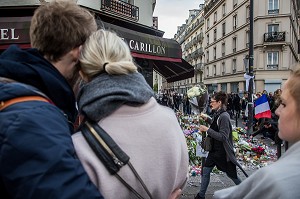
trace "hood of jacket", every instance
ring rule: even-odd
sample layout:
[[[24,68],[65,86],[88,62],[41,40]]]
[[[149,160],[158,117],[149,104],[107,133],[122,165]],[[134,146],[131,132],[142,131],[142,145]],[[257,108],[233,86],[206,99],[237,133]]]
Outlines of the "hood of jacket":
[[[41,92],[48,96],[55,105],[59,108],[67,115],[69,120],[73,122],[75,121],[77,114],[76,104],[74,93],[71,87],[67,81],[57,69],[39,53],[37,49],[33,49],[23,50],[16,46],[17,45],[12,45],[0,55],[0,77],[10,78],[20,83],[23,83],[32,86],[36,88]],[[7,88],[6,90],[0,89],[0,100],[7,100],[14,97],[24,96],[24,92],[19,89],[14,90],[12,95],[12,92],[7,92]]]

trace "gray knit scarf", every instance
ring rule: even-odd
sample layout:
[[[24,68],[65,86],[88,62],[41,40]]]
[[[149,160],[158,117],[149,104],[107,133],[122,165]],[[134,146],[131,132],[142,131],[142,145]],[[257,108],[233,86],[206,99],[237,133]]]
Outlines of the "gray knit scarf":
[[[93,79],[92,81],[84,85],[81,89],[78,96],[78,101],[79,111],[90,119],[94,121],[99,121],[112,113],[123,105],[125,104],[131,106],[139,106],[144,104],[148,102],[150,98],[154,95],[153,91],[144,78],[140,73],[136,72],[137,73],[133,73],[125,75],[110,75],[106,73],[101,74]]]

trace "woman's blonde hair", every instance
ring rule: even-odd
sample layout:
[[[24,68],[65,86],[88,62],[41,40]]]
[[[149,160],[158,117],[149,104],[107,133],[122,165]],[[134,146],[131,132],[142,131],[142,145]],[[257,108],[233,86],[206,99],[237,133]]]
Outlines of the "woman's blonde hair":
[[[92,34],[87,40],[83,46],[81,52],[79,60],[80,62],[80,68],[83,73],[90,79],[94,76],[102,72],[105,72],[112,75],[117,75],[126,74],[130,73],[137,72],[137,66],[133,63],[133,59],[131,55],[130,50],[128,46],[117,34],[107,30],[100,29]]]

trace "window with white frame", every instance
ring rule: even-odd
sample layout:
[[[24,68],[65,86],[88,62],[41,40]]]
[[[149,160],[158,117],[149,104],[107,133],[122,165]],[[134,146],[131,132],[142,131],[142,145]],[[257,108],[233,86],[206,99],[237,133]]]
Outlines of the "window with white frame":
[[[268,27],[268,33],[270,33],[275,34],[273,33],[277,34],[279,30],[279,24],[269,24]]]
[[[214,14],[214,23],[218,22],[217,21],[217,10]]]
[[[250,6],[248,6],[250,5],[246,6],[246,21],[247,23],[250,19]]]
[[[207,51],[207,57],[206,58],[208,64],[209,61],[209,51]]]
[[[218,40],[217,39],[217,29],[214,29],[214,41]]]
[[[225,36],[226,32],[226,23],[225,21],[222,25],[222,36]]]
[[[222,47],[221,50],[222,56],[225,56],[225,43],[226,42],[222,43]]]
[[[278,60],[279,52],[277,51],[269,51],[267,54],[268,57],[266,58],[268,59],[267,62],[267,69],[274,70],[278,70]]]
[[[232,62],[232,73],[236,73],[237,69],[237,66],[236,59],[233,59]]]
[[[226,71],[225,61],[223,62],[222,63],[222,75],[225,75]]]
[[[216,57],[216,47],[214,47],[213,50],[213,58],[215,61]]]
[[[209,67],[207,65],[206,70],[206,77],[210,76],[209,75]]]
[[[233,53],[235,53],[237,49],[236,50],[237,46],[237,41],[236,37],[233,37],[233,44],[232,42],[233,46]]]
[[[250,37],[249,39],[250,34],[249,36],[249,31],[246,31],[246,47],[249,48],[249,41]]]
[[[237,26],[237,15],[233,15],[233,30],[236,30]]]
[[[278,14],[279,12],[279,0],[268,0],[269,2],[268,14]]]
[[[213,65],[213,75],[216,76],[216,65]]]
[[[226,14],[226,6],[225,2],[222,6],[222,15],[225,16]]]
[[[209,45],[209,33],[207,33],[207,45]]]
[[[209,29],[210,25],[210,21],[208,17],[207,22],[207,29]]]

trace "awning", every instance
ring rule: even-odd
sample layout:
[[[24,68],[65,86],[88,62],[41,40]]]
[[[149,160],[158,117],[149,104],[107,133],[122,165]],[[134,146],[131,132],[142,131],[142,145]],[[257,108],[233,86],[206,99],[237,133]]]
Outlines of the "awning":
[[[153,63],[153,69],[166,78],[167,82],[172,82],[182,80],[189,78],[194,77],[194,68],[187,62],[183,59],[180,60],[183,62],[172,62],[168,61],[154,60]]]

